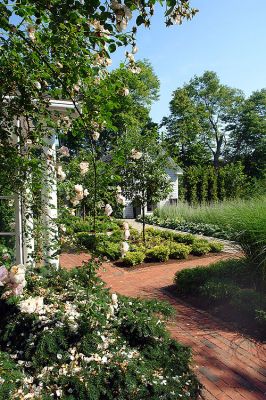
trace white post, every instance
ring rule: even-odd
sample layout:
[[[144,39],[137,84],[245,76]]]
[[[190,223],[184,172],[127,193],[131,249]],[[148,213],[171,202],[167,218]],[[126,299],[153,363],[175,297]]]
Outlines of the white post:
[[[31,178],[30,174],[27,179],[27,184],[26,189],[24,194],[22,211],[23,215],[23,234],[24,241],[23,245],[24,259],[24,264],[27,266],[34,266],[34,251],[35,247],[34,238],[34,223],[32,205]]]
[[[24,264],[23,249],[23,241],[22,220],[22,213],[21,196],[17,193],[14,198],[15,210],[15,237],[16,257],[16,264]]]
[[[44,239],[43,248],[43,256],[44,262],[58,269],[59,267],[58,244],[58,230],[56,220],[58,216],[57,203],[57,190],[56,167],[56,136],[52,135],[46,139],[46,145],[43,150],[45,159],[46,167],[44,171],[43,178],[42,200],[43,208]]]

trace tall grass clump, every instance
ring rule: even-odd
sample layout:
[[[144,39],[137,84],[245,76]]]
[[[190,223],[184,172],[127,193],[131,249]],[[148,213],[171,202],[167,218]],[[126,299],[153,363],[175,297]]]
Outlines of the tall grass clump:
[[[180,203],[175,206],[168,206],[157,210],[157,215],[161,218],[174,218],[181,221],[212,224],[220,227],[224,230],[230,229],[233,234],[233,239],[239,243],[246,256],[252,264],[253,268],[257,268],[258,272],[257,277],[257,285],[266,289],[266,196],[261,196],[256,198],[245,200],[238,199],[209,205],[203,205],[194,207]]]

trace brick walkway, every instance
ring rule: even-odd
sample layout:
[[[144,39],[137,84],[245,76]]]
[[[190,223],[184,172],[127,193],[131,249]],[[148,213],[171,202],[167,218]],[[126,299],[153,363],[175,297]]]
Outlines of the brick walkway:
[[[164,265],[156,265],[152,267],[127,271],[114,267],[110,264],[105,265],[99,273],[111,291],[130,296],[146,298],[158,298],[170,302],[177,311],[177,316],[169,322],[168,328],[174,338],[184,344],[192,347],[194,360],[194,367],[199,379],[205,387],[203,394],[204,400],[266,400],[266,346],[249,339],[233,331],[230,327],[206,313],[182,302],[171,296],[165,289],[172,284],[175,271],[185,268],[192,268],[196,265],[206,265],[227,256],[222,255],[205,258]],[[68,268],[81,265],[82,261],[89,258],[87,254],[73,255],[65,255],[61,255],[61,265]]]

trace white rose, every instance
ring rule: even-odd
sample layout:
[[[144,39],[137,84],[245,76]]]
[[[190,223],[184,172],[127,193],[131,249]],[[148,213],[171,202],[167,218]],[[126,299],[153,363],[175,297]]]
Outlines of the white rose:
[[[106,204],[105,206],[105,210],[104,211],[107,216],[110,216],[112,214],[113,210],[110,204]]]
[[[58,151],[60,154],[67,157],[70,156],[69,149],[69,148],[65,146],[61,146]]]
[[[12,284],[24,284],[25,280],[25,275],[26,269],[24,265],[20,264],[12,267],[9,274],[9,279]]]
[[[98,141],[99,137],[100,137],[100,133],[96,131],[92,134],[92,136],[93,140]]]
[[[83,186],[79,184],[76,184],[74,187],[76,193],[80,193],[83,192]]]
[[[127,240],[129,239],[130,235],[130,231],[129,230],[125,230],[124,233],[124,239]]]
[[[85,161],[84,161],[80,163],[79,166],[81,171],[81,175],[85,175],[88,172],[89,168],[89,163]]]
[[[122,258],[124,258],[126,254],[129,250],[129,244],[126,242],[122,242],[120,247]]]
[[[117,203],[122,205],[125,206],[126,202],[126,201],[125,197],[120,194],[119,193],[116,197]]]
[[[43,297],[37,297],[35,298],[31,297],[27,298],[29,299],[24,300],[19,303],[19,307],[21,312],[30,314],[35,313],[41,313],[43,310]]]
[[[124,96],[128,96],[129,94],[129,89],[125,87],[125,89],[124,87],[121,91],[121,95]]]
[[[132,149],[131,152],[131,158],[132,158],[136,160],[138,160],[142,157],[143,153],[135,149]]]

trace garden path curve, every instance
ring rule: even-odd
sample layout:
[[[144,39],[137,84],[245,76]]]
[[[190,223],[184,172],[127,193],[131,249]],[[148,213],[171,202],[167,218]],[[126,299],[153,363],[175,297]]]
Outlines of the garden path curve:
[[[99,273],[111,291],[130,296],[144,298],[155,298],[165,300],[172,304],[178,313],[168,324],[168,328],[174,338],[183,344],[191,346],[193,351],[195,372],[205,388],[203,392],[203,399],[208,400],[266,400],[266,346],[260,343],[243,336],[224,323],[211,316],[206,312],[195,308],[175,298],[166,290],[172,283],[175,272],[184,268],[192,268],[199,264],[207,265],[222,258],[229,258],[228,253],[204,258],[178,262],[165,265],[156,265],[133,270],[125,270],[106,263]],[[61,259],[61,265],[67,268],[81,265],[83,260],[88,260],[89,254],[62,254]]]

